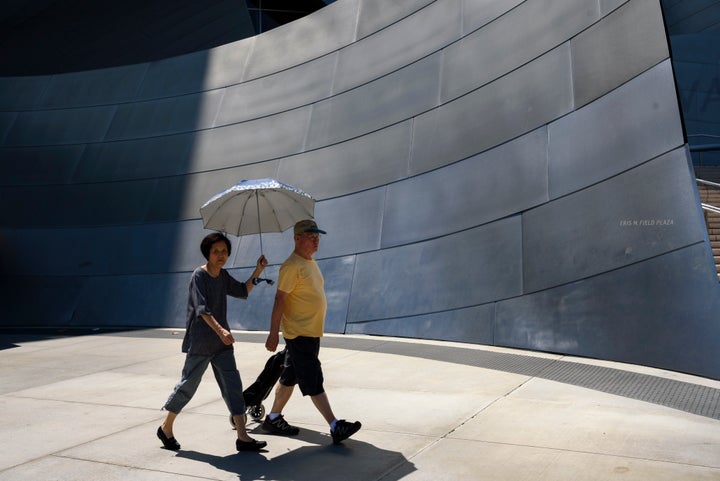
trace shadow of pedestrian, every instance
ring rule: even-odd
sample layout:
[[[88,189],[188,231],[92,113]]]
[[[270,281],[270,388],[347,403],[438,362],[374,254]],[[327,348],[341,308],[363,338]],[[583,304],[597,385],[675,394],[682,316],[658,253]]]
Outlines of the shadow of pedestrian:
[[[237,474],[239,481],[261,480],[266,481],[315,481],[324,479],[336,481],[365,481],[370,480],[397,481],[416,470],[414,466],[401,452],[382,449],[361,441],[350,439],[339,445],[333,445],[330,436],[319,432],[303,429],[300,435],[291,438],[309,444],[268,459],[268,451],[239,453],[226,456],[218,456],[192,451],[179,451],[176,456],[209,464],[220,470]],[[268,438],[269,445],[273,438]]]

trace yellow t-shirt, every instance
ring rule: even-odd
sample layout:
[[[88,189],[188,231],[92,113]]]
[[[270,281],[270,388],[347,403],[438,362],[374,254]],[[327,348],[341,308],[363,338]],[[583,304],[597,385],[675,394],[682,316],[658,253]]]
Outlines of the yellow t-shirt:
[[[287,295],[281,319],[281,328],[284,338],[293,339],[299,336],[316,337],[322,337],[327,306],[324,288],[324,280],[318,265],[315,260],[307,260],[294,253],[281,265],[278,277],[278,290],[285,292]]]

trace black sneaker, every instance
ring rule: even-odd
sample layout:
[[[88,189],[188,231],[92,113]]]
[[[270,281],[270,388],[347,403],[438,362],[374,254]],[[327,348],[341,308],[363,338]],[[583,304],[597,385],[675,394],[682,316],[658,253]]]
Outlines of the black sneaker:
[[[264,431],[270,434],[286,436],[291,436],[299,434],[299,428],[290,425],[285,421],[283,416],[281,414],[271,421],[269,417],[266,417],[261,427],[263,431]]]
[[[358,421],[351,423],[344,420],[339,420],[336,424],[335,429],[331,430],[331,434],[334,444],[339,444],[344,440],[348,438],[360,430],[362,424]]]

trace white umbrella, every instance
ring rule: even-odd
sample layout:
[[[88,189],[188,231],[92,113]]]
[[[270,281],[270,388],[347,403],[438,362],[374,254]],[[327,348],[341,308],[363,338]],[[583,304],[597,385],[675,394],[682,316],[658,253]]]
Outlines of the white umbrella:
[[[210,198],[200,209],[204,227],[238,236],[253,234],[260,234],[260,249],[263,254],[262,232],[283,232],[301,220],[313,218],[315,200],[308,194],[299,189],[270,178],[253,180],[244,180]]]

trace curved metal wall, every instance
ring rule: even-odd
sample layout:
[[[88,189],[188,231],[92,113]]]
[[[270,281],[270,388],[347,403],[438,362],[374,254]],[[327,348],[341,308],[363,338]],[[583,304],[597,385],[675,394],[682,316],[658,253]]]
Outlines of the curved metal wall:
[[[62,325],[183,326],[188,273],[202,261],[197,247],[204,233],[197,209],[207,198],[243,178],[276,177],[318,197],[316,219],[328,232],[318,254],[329,297],[328,331],[443,339],[559,352],[644,364],[720,378],[720,292],[689,164],[660,7],[658,0],[405,0],[341,0],[305,18],[262,35],[206,51],[151,63],[57,76],[0,79],[0,171],[4,204],[0,217],[7,270],[33,294],[2,320],[4,325]],[[259,286],[249,302],[230,302],[234,328],[267,330],[274,290]],[[233,274],[243,279],[259,254],[258,236],[234,239]],[[271,276],[293,247],[290,233],[262,236]]]

